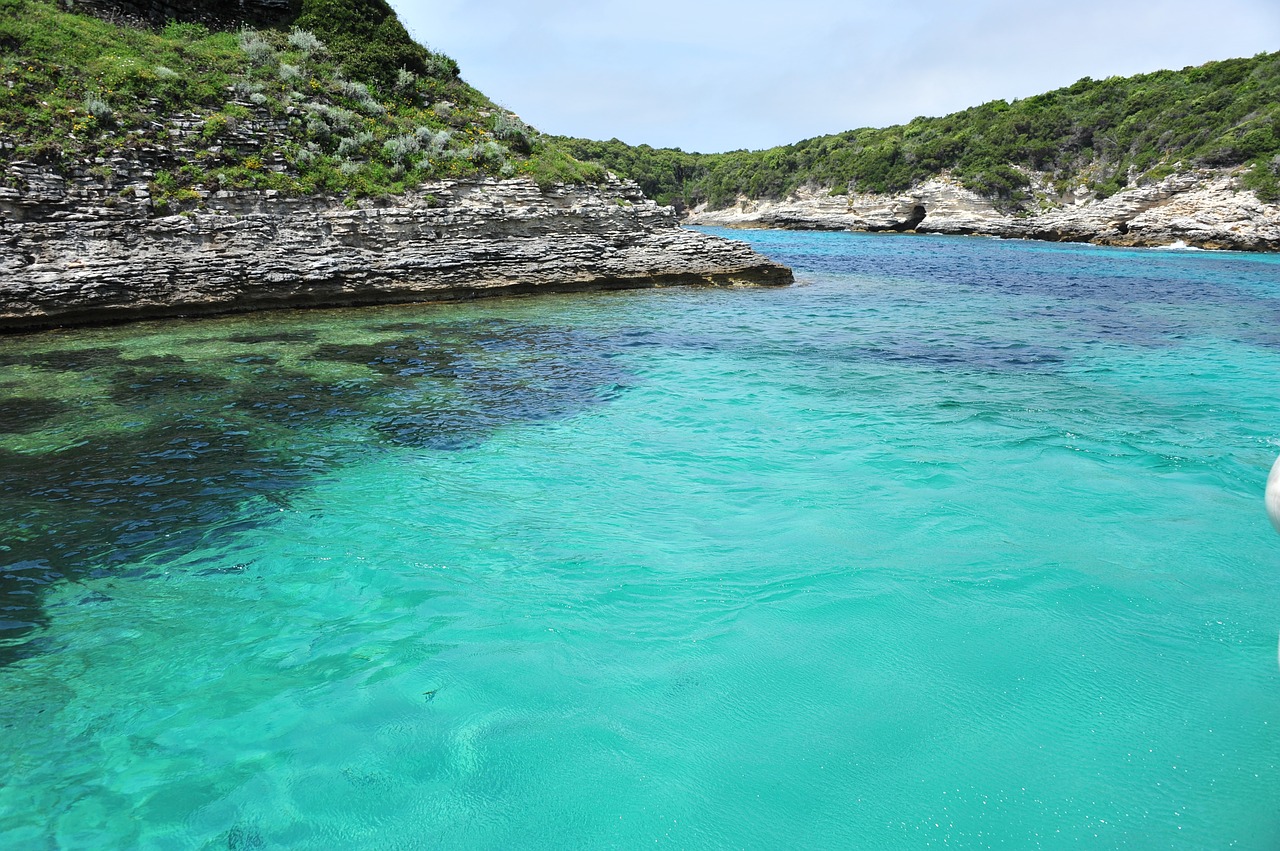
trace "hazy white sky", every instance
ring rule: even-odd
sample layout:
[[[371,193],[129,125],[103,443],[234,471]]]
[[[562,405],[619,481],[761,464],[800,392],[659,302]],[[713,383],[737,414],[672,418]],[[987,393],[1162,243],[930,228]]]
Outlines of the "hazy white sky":
[[[511,0],[390,0],[416,39],[459,60],[464,78],[544,132],[705,151],[766,147],[853,128],[904,122],[918,115],[939,115],[998,98],[1023,97],[1066,85],[1084,76],[1127,75],[1280,49],[1280,0],[1057,0],[917,0],[913,2],[786,0],[683,0],[534,2]]]

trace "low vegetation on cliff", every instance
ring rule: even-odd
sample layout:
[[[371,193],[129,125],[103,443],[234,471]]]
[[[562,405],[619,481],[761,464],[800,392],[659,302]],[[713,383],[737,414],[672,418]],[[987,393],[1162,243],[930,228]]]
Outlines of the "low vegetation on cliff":
[[[399,193],[430,178],[528,175],[541,183],[599,181],[603,168],[575,160],[557,140],[544,136],[464,82],[453,59],[415,44],[384,0],[303,0],[279,23],[211,28],[203,22],[126,21],[126,15],[101,15],[105,3],[92,4],[99,16],[47,0],[0,0],[0,149],[5,160],[31,160],[66,171],[86,163],[109,169],[110,157],[141,149],[171,153],[172,167],[155,174],[152,190],[160,208],[197,202],[200,193],[233,188],[273,189],[288,193],[334,193],[352,198]]]
[[[739,196],[780,199],[801,185],[826,186],[833,192],[897,193],[945,172],[1004,207],[1015,209],[1027,201],[1034,174],[1062,194],[1083,184],[1104,198],[1135,182],[1151,181],[1188,167],[1249,166],[1243,181],[1264,200],[1280,200],[1280,52],[1125,78],[1082,79],[1072,86],[1010,103],[999,100],[939,118],[916,118],[909,123],[881,129],[859,129],[766,150],[711,154],[575,139],[564,140],[570,152],[638,181],[646,193],[664,203],[723,207]]]

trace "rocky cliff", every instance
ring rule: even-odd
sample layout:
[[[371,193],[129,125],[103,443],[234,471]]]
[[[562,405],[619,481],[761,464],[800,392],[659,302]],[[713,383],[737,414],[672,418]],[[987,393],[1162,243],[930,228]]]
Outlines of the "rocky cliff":
[[[743,197],[726,209],[710,210],[704,205],[688,211],[687,221],[699,225],[866,231],[912,231],[920,233],[970,234],[1129,246],[1185,245],[1198,248],[1272,251],[1280,249],[1280,205],[1261,202],[1254,192],[1240,187],[1238,171],[1206,169],[1179,173],[1145,186],[1131,186],[1107,198],[1098,200],[1090,190],[1057,198],[1040,191],[1037,212],[1011,214],[998,210],[991,202],[945,177],[930,180],[907,192],[891,195],[855,194],[834,196],[825,189],[801,188],[782,201],[756,201]]]
[[[528,179],[439,181],[394,199],[352,205],[334,196],[290,197],[274,191],[237,190],[207,193],[195,210],[159,215],[147,190],[150,174],[135,163],[113,161],[106,181],[83,170],[69,180],[29,162],[7,165],[8,188],[0,188],[0,328],[12,329],[157,316],[227,312],[261,308],[420,301],[546,290],[644,287],[674,284],[787,284],[792,272],[752,252],[746,245],[679,228],[673,211],[645,199],[634,184],[613,179],[600,186],[561,186],[545,191]]]
[[[453,60],[415,44],[384,0],[0,0],[0,242],[0,329],[297,306],[450,299],[502,292],[652,286],[679,283],[788,283],[792,273],[737,243],[681,229],[672,210],[647,200],[637,186],[573,159],[553,142],[464,82]]]

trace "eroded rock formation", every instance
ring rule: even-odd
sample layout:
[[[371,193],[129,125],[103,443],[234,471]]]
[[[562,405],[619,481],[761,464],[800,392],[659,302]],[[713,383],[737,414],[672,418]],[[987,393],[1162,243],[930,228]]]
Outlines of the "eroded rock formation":
[[[509,292],[658,286],[672,284],[787,284],[791,271],[753,252],[747,245],[681,229],[672,210],[647,201],[633,183],[615,180],[598,187],[559,187],[545,191],[527,179],[427,183],[408,196],[349,206],[336,197],[288,197],[275,192],[233,191],[209,193],[192,209],[164,216],[146,190],[152,174],[144,163],[118,158],[64,178],[32,163],[9,163],[0,193],[0,327],[9,329],[156,316],[225,312],[280,306],[336,305],[450,299]]]
[[[1178,173],[1151,185],[1131,187],[1101,201],[1087,192],[1042,200],[1041,211],[1014,215],[998,210],[992,203],[948,178],[934,179],[900,195],[851,194],[834,196],[824,189],[802,189],[783,201],[755,201],[743,198],[730,208],[712,211],[700,206],[688,212],[687,221],[701,225],[867,231],[895,230],[950,234],[972,234],[1131,246],[1164,246],[1180,244],[1211,249],[1280,250],[1280,205],[1262,203],[1252,191],[1239,188],[1237,174],[1228,170],[1201,170]]]

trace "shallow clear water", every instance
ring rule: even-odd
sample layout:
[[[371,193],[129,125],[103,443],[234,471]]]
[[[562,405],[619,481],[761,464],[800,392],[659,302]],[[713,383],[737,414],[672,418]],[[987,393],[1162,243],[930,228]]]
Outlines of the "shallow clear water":
[[[921,237],[754,232],[734,234],[795,268],[801,284],[782,290],[680,289],[158,323],[0,339],[0,603],[4,604],[0,678],[0,847],[158,848],[927,847],[1280,847],[1280,542],[1262,513],[1262,484],[1280,445],[1280,258]]]

